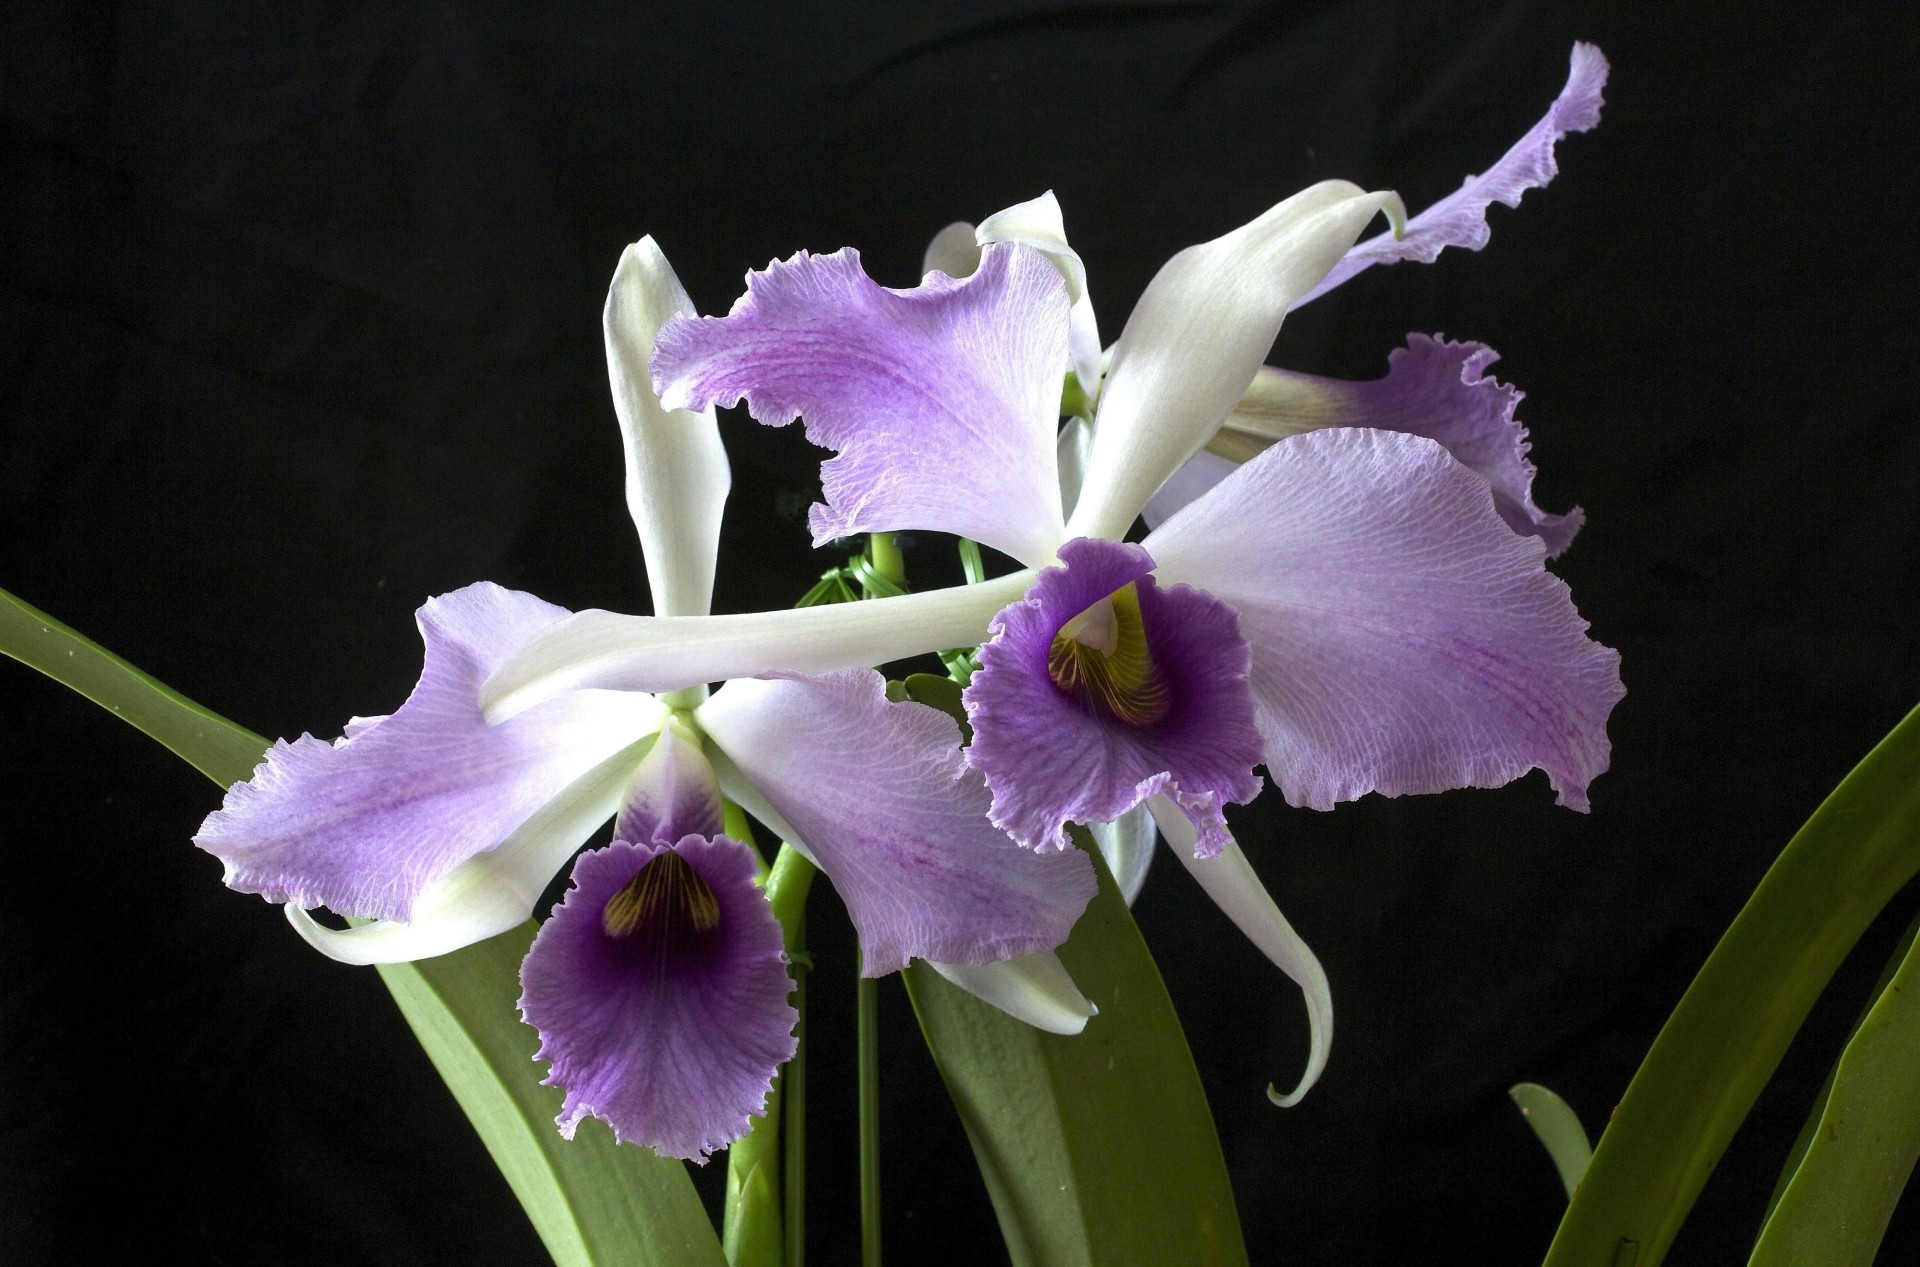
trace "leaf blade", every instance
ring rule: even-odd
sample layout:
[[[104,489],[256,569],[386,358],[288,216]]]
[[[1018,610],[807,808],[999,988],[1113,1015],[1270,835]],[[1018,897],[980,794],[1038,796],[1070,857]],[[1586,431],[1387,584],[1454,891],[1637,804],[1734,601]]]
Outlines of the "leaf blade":
[[[922,962],[912,964],[905,978],[928,1042],[966,1128],[1016,1266],[1095,1262],[1103,1267],[1238,1267],[1247,1261],[1225,1161],[1189,1050],[1163,983],[1117,888],[1093,853],[1101,889],[1059,954],[1080,987],[1102,1010],[1079,1036],[1060,1036],[1033,1030],[950,984]]]
[[[1594,1158],[1545,1259],[1545,1267],[1611,1264],[1630,1246],[1640,1267],[1659,1264],[1697,1195],[1828,980],[1879,911],[1920,868],[1920,708],[1915,709],[1854,768],[1787,845],[1700,971],[1652,1046],[1595,1149]]]

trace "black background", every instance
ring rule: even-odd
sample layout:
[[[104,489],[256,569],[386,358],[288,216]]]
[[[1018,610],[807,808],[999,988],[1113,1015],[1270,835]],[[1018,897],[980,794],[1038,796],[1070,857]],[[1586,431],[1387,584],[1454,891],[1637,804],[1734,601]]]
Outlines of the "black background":
[[[1304,1106],[1270,1109],[1260,1089],[1295,1077],[1306,1045],[1299,1000],[1169,861],[1138,904],[1212,1097],[1254,1261],[1320,1264],[1537,1260],[1563,1206],[1553,1172],[1504,1095],[1522,1077],[1559,1088],[1597,1131],[1682,988],[1791,830],[1916,699],[1916,370],[1910,85],[1920,48],[1909,6],[1183,3],[1100,6],[1036,1],[804,12],[813,6],[299,6],[9,6],[0,31],[5,271],[0,283],[0,582],[217,710],[266,734],[321,733],[402,700],[419,663],[411,612],[424,597],[486,577],[568,606],[645,610],[599,336],[600,301],[623,244],[654,233],[703,312],[724,311],[748,269],[797,250],[857,245],[881,282],[910,285],[931,232],[1054,188],[1109,338],[1160,261],[1325,176],[1399,189],[1417,210],[1497,158],[1559,91],[1574,38],[1599,42],[1615,67],[1600,129],[1562,143],[1560,179],[1494,218],[1489,250],[1371,271],[1289,320],[1272,359],[1298,370],[1372,378],[1408,330],[1488,341],[1527,400],[1543,508],[1586,507],[1590,524],[1557,567],[1601,640],[1622,650],[1627,687],[1591,816],[1556,809],[1539,774],[1507,788],[1295,812],[1270,793],[1235,819],[1252,861],[1328,967],[1340,1016],[1332,1067]],[[219,791],[139,735],[28,670],[0,666],[0,764],[11,782],[0,898],[0,1255],[64,1263],[177,1247],[193,1262],[535,1262],[540,1247],[372,974],[319,959],[187,841]],[[888,1248],[895,1262],[997,1261],[991,1212],[896,980],[883,981]],[[1741,1263],[1788,1141],[1913,902],[1908,894],[1862,944],[1709,1187],[1672,1261]],[[735,420],[725,431],[735,470],[716,609],[786,606],[824,565],[801,530],[814,454],[799,438]],[[855,1254],[849,945],[827,890],[818,899],[811,1225],[816,1262]],[[1915,1261],[1920,1219],[1906,1212],[1883,1262]]]

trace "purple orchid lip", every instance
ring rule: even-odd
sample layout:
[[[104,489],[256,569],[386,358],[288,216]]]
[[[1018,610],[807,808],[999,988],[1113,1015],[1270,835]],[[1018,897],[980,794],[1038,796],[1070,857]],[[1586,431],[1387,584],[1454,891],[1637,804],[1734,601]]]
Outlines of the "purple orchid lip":
[[[606,1119],[620,1140],[642,1143],[665,1155],[697,1160],[740,1137],[765,1104],[774,1072],[796,1049],[781,930],[754,881],[757,862],[750,848],[728,838],[689,835],[672,844],[616,843],[581,856],[574,867],[572,888],[541,929],[523,964],[521,1011],[543,1040],[537,1057],[552,1063],[548,1083],[565,1089],[560,1129],[569,1139],[584,1116]]]
[[[964,698],[976,733],[967,760],[984,773],[993,795],[992,820],[1023,844],[1038,849],[1061,849],[1067,821],[1110,821],[1155,793],[1168,794],[1194,821],[1203,855],[1225,844],[1223,804],[1251,800],[1261,786],[1253,767],[1261,757],[1246,677],[1251,654],[1231,608],[1192,586],[1159,587],[1153,578],[1153,558],[1138,545],[1078,538],[1061,547],[1062,567],[1042,571],[1027,597],[1000,612]]]

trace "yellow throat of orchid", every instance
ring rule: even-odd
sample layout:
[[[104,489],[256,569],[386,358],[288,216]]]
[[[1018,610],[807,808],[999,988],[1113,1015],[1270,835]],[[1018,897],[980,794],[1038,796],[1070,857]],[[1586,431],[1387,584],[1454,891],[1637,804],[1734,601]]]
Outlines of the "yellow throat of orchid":
[[[714,929],[720,921],[720,911],[714,892],[687,861],[671,849],[660,851],[608,900],[602,911],[602,928],[608,936],[618,939],[632,936],[643,928],[654,929],[668,941],[680,931],[704,934]]]
[[[1136,586],[1130,583],[1071,618],[1055,635],[1049,648],[1048,669],[1052,682],[1062,690],[1080,696],[1117,720],[1133,726],[1146,726],[1165,718],[1171,706],[1170,692],[1148,649]]]

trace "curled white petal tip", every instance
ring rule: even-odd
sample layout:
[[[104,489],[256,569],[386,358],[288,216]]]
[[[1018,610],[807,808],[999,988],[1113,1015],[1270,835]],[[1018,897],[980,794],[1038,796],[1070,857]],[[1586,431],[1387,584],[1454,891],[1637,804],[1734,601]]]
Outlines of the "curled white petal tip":
[[[952,983],[1019,1020],[1051,1034],[1072,1035],[1081,1034],[1090,1018],[1098,1014],[1098,1007],[1081,993],[1057,955],[1050,951],[983,965],[958,965],[929,961],[929,966]]]

